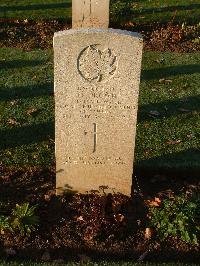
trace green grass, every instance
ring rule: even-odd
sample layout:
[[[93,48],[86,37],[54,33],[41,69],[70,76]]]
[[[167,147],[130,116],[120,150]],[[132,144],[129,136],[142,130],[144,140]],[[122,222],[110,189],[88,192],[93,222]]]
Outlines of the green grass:
[[[200,5],[199,1],[191,0],[184,0],[180,1],[170,0],[163,1],[159,0],[146,1],[144,0],[140,1],[124,0],[113,0],[110,8],[111,18],[111,22],[121,21],[123,17],[123,21],[142,22],[148,23],[153,22],[160,22],[165,23],[172,20],[173,16],[175,22],[181,23],[182,22],[195,23],[199,22],[200,14]],[[46,19],[63,18],[67,20],[67,21],[71,21],[71,0],[46,0],[42,1],[38,0],[20,0],[16,1],[12,0],[1,0],[0,5],[0,17],[3,18],[34,19]],[[132,4],[127,7],[130,2]]]
[[[47,0],[43,1],[39,0],[21,0],[15,1],[5,0],[1,0],[0,9],[0,17],[26,19],[26,18],[31,19],[47,19],[52,18],[66,18],[70,20],[71,16],[71,0]]]
[[[199,143],[200,135],[200,118],[199,114],[200,104],[200,66],[198,65],[200,53],[183,54],[155,52],[145,52],[143,56],[142,79],[140,89],[139,109],[136,142],[136,162],[138,167],[157,169],[172,169],[183,170],[187,169],[190,171],[200,169]],[[54,161],[54,110],[53,87],[53,58],[52,51],[46,51],[37,50],[29,52],[25,52],[19,49],[9,48],[0,48],[0,55],[1,61],[0,78],[0,164],[7,165],[21,166],[26,165],[51,165]],[[34,108],[38,111],[30,115],[26,114]],[[181,140],[178,144],[170,144],[167,142]],[[158,112],[156,117],[151,117],[152,112]],[[168,79],[167,84],[160,79]]]
[[[200,152],[198,148],[200,145],[200,117],[199,113],[200,107],[200,76],[199,53],[189,54],[185,54],[152,52],[144,53],[143,62],[142,78],[139,103],[139,112],[136,143],[136,155],[137,163],[143,167],[159,169],[160,168],[177,170],[184,169],[196,169],[198,172],[200,168]],[[156,119],[148,116],[153,111],[157,111],[159,114]],[[178,144],[166,144],[170,141],[176,141],[178,140],[182,141]],[[170,83],[164,83],[160,80],[164,78],[170,81]]]
[[[53,70],[52,53],[48,51],[35,51],[28,53],[26,53],[20,50],[8,48],[9,49],[1,49],[0,54],[2,60],[1,65],[1,69],[0,112],[0,129],[1,149],[0,160],[5,164],[9,164],[13,165],[18,164],[48,164],[52,163],[54,156],[53,152],[54,150],[53,144],[54,134],[53,123],[54,125],[53,99],[52,95],[53,91]],[[33,115],[27,115],[27,111],[35,107],[39,111]],[[21,125],[12,125],[7,123],[9,119],[14,119]],[[11,104],[16,100],[20,101],[13,105]]]

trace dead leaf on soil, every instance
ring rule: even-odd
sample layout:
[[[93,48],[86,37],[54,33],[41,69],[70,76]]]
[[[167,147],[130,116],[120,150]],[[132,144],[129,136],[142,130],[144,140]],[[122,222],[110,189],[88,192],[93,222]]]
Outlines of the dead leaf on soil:
[[[80,221],[84,221],[84,220],[83,216],[80,216],[75,218],[77,219],[75,220]]]
[[[120,222],[122,222],[123,221],[125,217],[121,214],[118,214],[114,215],[114,217],[115,221]]]
[[[44,197],[45,201],[50,201],[52,195],[50,194],[45,194]]]
[[[145,202],[147,206],[155,207],[159,207],[161,205],[161,201],[160,198],[156,197],[152,200],[146,200]]]
[[[154,233],[152,228],[146,228],[145,230],[145,234],[144,235],[145,239],[149,240],[152,236],[153,234]]]

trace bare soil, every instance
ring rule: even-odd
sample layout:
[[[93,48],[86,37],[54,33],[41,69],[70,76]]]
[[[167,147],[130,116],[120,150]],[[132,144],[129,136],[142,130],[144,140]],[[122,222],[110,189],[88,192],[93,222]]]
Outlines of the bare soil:
[[[11,209],[18,203],[30,202],[30,204],[37,204],[37,214],[40,218],[40,223],[38,229],[32,233],[30,237],[22,237],[19,233],[6,231],[0,233],[0,238],[1,256],[8,259],[5,250],[11,248],[16,251],[15,259],[36,260],[41,260],[44,252],[48,251],[52,260],[60,259],[78,261],[88,257],[94,261],[103,260],[112,260],[117,261],[122,259],[126,261],[137,261],[142,254],[147,254],[143,257],[145,261],[164,262],[175,261],[187,263],[194,263],[199,261],[199,249],[195,246],[190,245],[183,242],[179,239],[171,238],[166,241],[162,241],[154,235],[149,239],[145,239],[145,230],[148,221],[147,210],[145,203],[146,200],[158,197],[162,200],[170,195],[180,193],[180,191],[198,191],[200,187],[200,181],[196,178],[181,179],[183,178],[164,176],[140,177],[136,178],[135,191],[132,198],[119,194],[112,195],[103,190],[101,194],[95,193],[82,195],[78,194],[74,195],[70,194],[59,196],[55,196],[55,167],[45,169],[33,168],[8,168],[0,167],[0,201],[6,203],[1,209],[2,214],[9,214]]]
[[[45,20],[39,21],[8,19],[0,19],[0,47],[14,47],[21,48],[25,50],[39,49],[51,49],[53,44],[53,38],[54,32],[69,29],[72,27],[63,20]],[[156,24],[148,25],[134,24],[128,23],[124,25],[111,25],[111,27],[116,28],[120,28],[132,31],[136,31],[141,33],[144,38],[144,50],[161,51],[192,52],[199,51],[200,47],[198,40],[199,32],[199,26],[191,26],[183,27],[180,25],[174,25],[170,23],[166,25],[162,25]]]

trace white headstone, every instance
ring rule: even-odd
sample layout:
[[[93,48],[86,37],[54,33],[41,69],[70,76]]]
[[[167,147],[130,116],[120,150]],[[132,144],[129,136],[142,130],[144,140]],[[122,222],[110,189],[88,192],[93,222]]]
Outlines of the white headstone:
[[[73,29],[80,28],[108,28],[109,22],[109,0],[73,0],[72,3],[72,27]]]
[[[133,167],[136,127],[138,100],[142,53],[142,38],[139,34],[126,31],[109,29],[80,29],[78,30],[71,30],[55,33],[54,40],[55,92],[56,122],[56,164],[57,172],[56,181],[57,193],[59,194],[69,190],[73,191],[84,192],[94,190],[99,190],[100,187],[107,187],[109,191],[120,192],[124,194],[130,195],[131,191]]]

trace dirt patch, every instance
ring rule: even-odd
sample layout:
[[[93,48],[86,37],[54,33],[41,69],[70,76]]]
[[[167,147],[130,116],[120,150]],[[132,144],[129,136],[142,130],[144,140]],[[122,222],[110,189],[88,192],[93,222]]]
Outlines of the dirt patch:
[[[53,44],[53,36],[54,32],[64,30],[70,29],[71,25],[62,20],[49,20],[37,21],[21,20],[1,19],[0,22],[1,29],[0,36],[0,47],[14,47],[21,48],[25,50],[39,49],[51,49]],[[124,25],[111,25],[111,27],[116,28],[126,29],[127,30],[140,32],[144,37],[144,46],[145,50],[160,51],[192,52],[198,51],[200,50],[199,39],[200,28],[199,25],[194,26],[174,25],[173,24],[161,25],[157,24],[147,25],[127,23]]]
[[[144,234],[147,221],[147,211],[144,201],[156,196],[162,199],[181,191],[198,191],[200,187],[200,183],[198,179],[188,179],[172,178],[165,176],[152,176],[151,178],[139,177],[137,179],[134,196],[131,198],[118,194],[113,195],[104,193],[102,195],[95,193],[83,195],[77,194],[75,195],[69,194],[59,197],[55,195],[55,167],[46,169],[32,168],[11,169],[0,167],[0,199],[2,204],[1,211],[4,215],[9,213],[11,209],[17,203],[29,202],[38,205],[37,214],[40,218],[40,224],[38,230],[32,233],[30,237],[23,237],[16,233],[7,231],[0,234],[1,256],[6,257],[5,249],[11,248],[16,251],[15,259],[26,259],[41,260],[46,250],[50,256],[50,260],[62,259],[79,261],[88,258],[95,261],[102,260],[138,260],[140,256],[145,254],[145,260],[159,262],[163,261],[196,262],[199,260],[199,251],[197,247],[186,244],[178,239],[172,239],[162,242],[157,238],[146,239]]]

